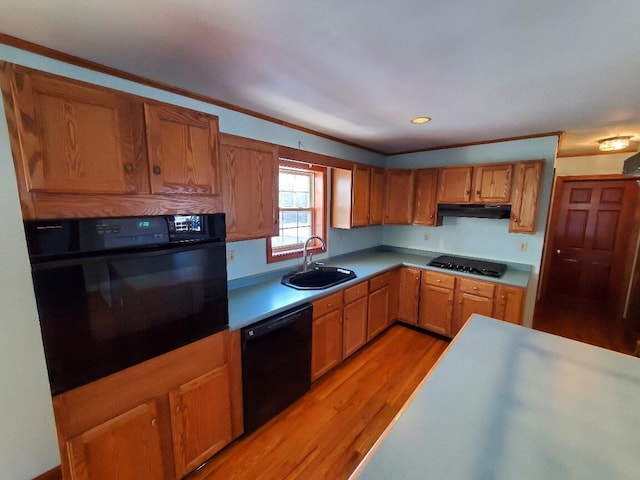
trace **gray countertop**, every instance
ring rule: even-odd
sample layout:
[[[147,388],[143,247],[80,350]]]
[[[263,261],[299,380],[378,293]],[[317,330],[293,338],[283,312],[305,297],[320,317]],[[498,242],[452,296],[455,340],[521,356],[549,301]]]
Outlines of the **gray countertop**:
[[[308,301],[314,300],[402,265],[443,272],[526,288],[530,277],[530,266],[520,265],[516,269],[510,265],[506,273],[500,278],[485,277],[459,272],[451,272],[433,267],[428,267],[427,263],[436,255],[420,255],[391,251],[368,251],[342,256],[334,261],[327,261],[326,265],[337,266],[353,270],[358,278],[324,290],[298,290],[282,285],[279,277],[267,279],[255,284],[229,290],[229,329],[236,330]]]
[[[361,480],[392,480],[445,479],[449,480],[632,479],[640,478],[640,407],[640,359],[477,315],[474,315],[403,409],[352,477]]]

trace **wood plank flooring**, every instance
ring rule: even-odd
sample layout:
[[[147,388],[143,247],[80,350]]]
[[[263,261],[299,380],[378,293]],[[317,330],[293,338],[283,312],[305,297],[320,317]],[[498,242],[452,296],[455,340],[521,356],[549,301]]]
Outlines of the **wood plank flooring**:
[[[200,470],[191,476],[189,480],[258,480],[329,479],[334,480],[347,479],[389,423],[445,350],[449,342],[400,325],[395,325],[366,347],[314,384],[310,392],[260,429],[234,442]]]
[[[605,306],[592,303],[581,303],[559,300],[536,304],[533,327],[534,329],[554,334],[622,353],[633,355],[635,348],[635,340],[633,332],[627,327],[623,321],[618,319],[611,313],[614,309],[609,309]]]

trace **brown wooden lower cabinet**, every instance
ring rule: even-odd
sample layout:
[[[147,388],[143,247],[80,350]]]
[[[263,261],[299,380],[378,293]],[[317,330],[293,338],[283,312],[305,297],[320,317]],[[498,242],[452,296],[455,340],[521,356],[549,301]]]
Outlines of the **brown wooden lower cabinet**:
[[[344,290],[343,329],[343,357],[345,359],[367,343],[367,324],[368,302],[368,281],[365,281]]]
[[[231,417],[229,374],[227,365],[223,365],[169,392],[169,401],[175,463],[176,477],[181,478],[196,468],[232,441],[233,437]]]
[[[383,331],[389,324],[389,315],[390,285],[392,278],[392,272],[387,272],[372,278],[369,282],[369,288],[368,315],[367,340],[369,341]]]
[[[156,401],[152,400],[135,407],[72,438],[67,441],[68,465],[73,479],[84,480],[115,478],[125,480],[134,480],[144,478],[164,478],[158,411]]]
[[[495,318],[516,324],[522,324],[522,313],[524,304],[525,292],[524,288],[506,285],[498,285],[496,289],[494,308],[492,316]]]
[[[399,272],[398,311],[397,318],[401,321],[416,325],[418,324],[418,308],[420,296],[420,288],[421,270],[416,268],[406,267],[402,267]]]
[[[53,403],[61,453],[63,479],[170,479],[183,477],[243,432],[239,331],[233,332],[224,331],[96,381],[54,397]]]
[[[427,330],[446,336],[450,336],[453,316],[453,308],[455,277],[437,272],[425,271],[422,275],[422,279],[420,287],[420,304],[418,321],[418,325]]]
[[[311,378],[312,382],[316,380],[340,363],[343,357],[342,310],[343,302],[342,297],[344,292],[340,291],[313,302],[312,347]]]
[[[456,278],[456,289],[454,299],[454,310],[451,334],[453,336],[458,333],[472,314],[476,313],[488,316],[492,316],[494,302],[493,298],[494,296],[495,284],[478,280],[462,277]]]

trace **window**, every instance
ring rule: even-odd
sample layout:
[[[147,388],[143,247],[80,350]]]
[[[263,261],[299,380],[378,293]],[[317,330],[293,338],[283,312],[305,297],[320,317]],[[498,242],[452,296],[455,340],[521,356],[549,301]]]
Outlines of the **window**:
[[[325,217],[326,193],[326,168],[314,165],[281,159],[279,169],[279,193],[278,197],[279,207],[279,235],[267,239],[267,259],[269,263],[302,256],[303,245],[307,238],[313,235],[318,235],[326,240]],[[309,245],[308,252],[318,252],[322,251],[320,242],[315,241]]]

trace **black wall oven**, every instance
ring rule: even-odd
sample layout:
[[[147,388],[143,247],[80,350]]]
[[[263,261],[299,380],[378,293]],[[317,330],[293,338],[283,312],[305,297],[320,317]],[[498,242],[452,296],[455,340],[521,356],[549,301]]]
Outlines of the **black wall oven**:
[[[194,215],[36,221],[26,221],[25,226],[35,292],[52,395],[59,394],[228,328],[227,285],[224,214]]]

